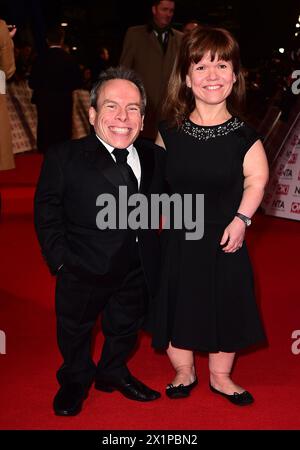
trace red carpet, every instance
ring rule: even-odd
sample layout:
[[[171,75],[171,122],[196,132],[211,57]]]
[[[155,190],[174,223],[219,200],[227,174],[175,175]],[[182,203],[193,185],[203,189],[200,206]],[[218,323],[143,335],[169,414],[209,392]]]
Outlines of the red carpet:
[[[6,354],[0,354],[0,429],[132,429],[180,430],[223,429],[300,429],[300,356],[292,353],[292,332],[300,329],[299,271],[300,223],[257,215],[248,233],[248,242],[256,276],[257,294],[269,341],[267,346],[240,356],[234,369],[234,379],[254,394],[256,401],[251,407],[239,408],[229,403],[224,399],[211,393],[208,388],[207,355],[198,355],[196,360],[199,385],[190,398],[173,402],[164,395],[158,401],[145,404],[127,400],[118,393],[108,394],[99,392],[92,389],[81,414],[73,418],[57,418],[52,411],[52,400],[57,388],[55,372],[61,361],[56,345],[54,306],[54,279],[49,274],[41,256],[34,232],[32,217],[32,200],[41,160],[35,153],[16,156],[17,170],[8,172],[0,172],[0,190],[2,194],[2,218],[0,224],[0,245],[1,251],[0,272],[0,329],[6,333]],[[166,356],[156,353],[151,349],[149,336],[142,334],[139,347],[129,365],[133,373],[154,388],[162,391],[173,375]],[[102,337],[98,332],[95,345],[95,359],[99,356]]]

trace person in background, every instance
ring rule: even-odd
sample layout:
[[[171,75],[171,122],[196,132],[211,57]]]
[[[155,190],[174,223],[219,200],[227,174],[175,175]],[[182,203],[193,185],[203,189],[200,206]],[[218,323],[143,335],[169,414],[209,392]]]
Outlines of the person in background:
[[[164,99],[168,82],[179,48],[182,36],[182,33],[171,27],[171,22],[174,14],[175,6],[175,0],[157,0],[152,2],[152,19],[148,24],[144,25],[131,27],[128,29],[124,40],[123,49],[120,60],[120,64],[133,69],[137,71],[143,80],[148,97],[148,101],[143,132],[143,136],[151,139],[155,139],[157,132],[157,125],[161,117],[161,104]]]
[[[82,86],[82,75],[79,67],[71,55],[66,52],[63,48],[64,42],[64,30],[59,26],[47,30],[47,42],[49,47],[45,54],[40,55],[33,65],[31,74],[29,78],[29,87],[33,89],[32,102],[36,104],[38,120],[37,129],[37,148],[39,152],[45,153],[50,146],[72,138],[72,92]]]
[[[161,235],[164,245],[161,284],[153,330],[153,344],[155,348],[166,350],[176,375],[166,390],[167,397],[175,399],[187,397],[198,382],[194,361],[194,350],[203,351],[209,353],[210,388],[213,393],[221,395],[235,405],[242,406],[253,403],[254,397],[230,378],[236,352],[264,341],[265,337],[255,299],[252,270],[245,241],[245,232],[262,200],[268,177],[268,165],[263,146],[257,133],[236,114],[245,92],[238,43],[227,30],[207,27],[194,29],[184,36],[180,52],[169,86],[166,102],[166,122],[161,124],[157,143],[166,148],[166,176],[172,193],[183,194],[204,194],[204,236],[197,240],[185,240],[185,230],[163,230]]]
[[[182,31],[184,34],[195,29],[196,28],[200,26],[200,23],[195,19],[191,19],[184,24],[182,28]]]
[[[82,89],[89,91],[91,91],[93,85],[92,76],[92,70],[88,67],[83,67],[81,68],[82,72],[82,77],[83,81],[82,85]]]
[[[17,81],[27,80],[28,79],[32,69],[32,65],[34,60],[34,56],[32,46],[26,43],[25,43],[23,44],[22,44],[18,51],[18,55],[15,55],[16,65],[16,70],[15,77]]]
[[[110,65],[110,56],[108,48],[104,46],[100,46],[98,49],[97,53],[97,57],[95,61],[92,65],[91,67],[92,75],[92,81],[94,84],[97,80],[102,71],[106,70]]]

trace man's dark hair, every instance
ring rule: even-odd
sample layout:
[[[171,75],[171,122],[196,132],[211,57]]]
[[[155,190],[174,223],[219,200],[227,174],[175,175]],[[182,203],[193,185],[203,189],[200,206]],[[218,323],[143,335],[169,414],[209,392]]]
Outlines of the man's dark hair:
[[[48,29],[46,35],[47,41],[49,45],[58,45],[62,43],[64,39],[65,35],[65,33],[62,27],[58,25],[56,26],[54,26]]]
[[[131,82],[137,86],[141,95],[141,114],[144,115],[146,106],[146,94],[144,86],[141,80],[138,76],[133,70],[120,66],[116,67],[111,67],[106,70],[101,72],[98,79],[92,88],[90,96],[91,106],[97,110],[97,103],[99,92],[103,84],[108,81],[116,79],[126,80]]]

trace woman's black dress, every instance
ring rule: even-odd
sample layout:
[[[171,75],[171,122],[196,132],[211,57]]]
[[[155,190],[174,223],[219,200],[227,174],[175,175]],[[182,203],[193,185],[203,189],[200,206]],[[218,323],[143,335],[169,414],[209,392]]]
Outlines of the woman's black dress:
[[[161,233],[163,246],[162,274],[160,291],[156,303],[153,336],[153,346],[160,349],[168,347],[169,342],[176,347],[209,352],[233,352],[259,342],[265,339],[255,300],[252,270],[245,242],[240,250],[234,253],[224,253],[220,245],[221,238],[225,228],[233,219],[239,207],[243,192],[243,160],[246,153],[259,137],[254,130],[237,117],[233,117],[224,123],[216,126],[199,126],[187,119],[180,129],[168,128],[162,123],[160,130],[167,152],[166,176],[171,193],[188,194],[204,194],[204,237],[199,240],[185,240],[185,230],[165,230]]]

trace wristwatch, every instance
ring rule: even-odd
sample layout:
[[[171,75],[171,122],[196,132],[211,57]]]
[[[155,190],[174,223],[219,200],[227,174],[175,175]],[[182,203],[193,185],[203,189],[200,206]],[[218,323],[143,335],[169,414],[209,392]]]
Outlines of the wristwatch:
[[[240,218],[244,223],[245,223],[246,227],[250,226],[252,221],[251,220],[250,218],[242,214],[237,212],[236,215],[236,217]]]

